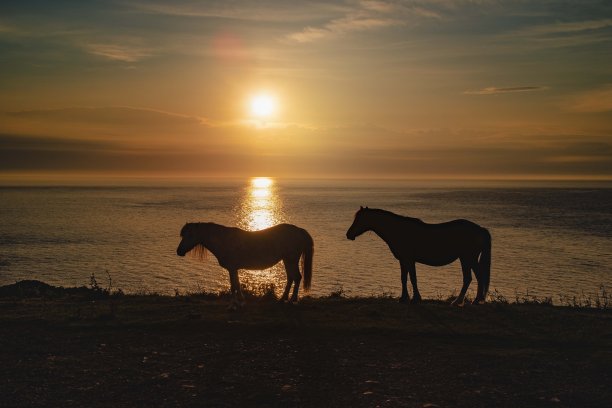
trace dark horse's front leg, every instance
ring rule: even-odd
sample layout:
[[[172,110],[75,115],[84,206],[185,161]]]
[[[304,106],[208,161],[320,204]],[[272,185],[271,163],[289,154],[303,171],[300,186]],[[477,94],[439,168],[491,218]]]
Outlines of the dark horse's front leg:
[[[410,299],[407,288],[407,277],[409,273],[410,279],[413,289],[413,297],[412,302],[416,303],[420,301],[421,297],[417,286],[416,269],[415,263],[411,261],[400,261],[401,272],[402,294],[399,300],[402,303],[408,302]]]

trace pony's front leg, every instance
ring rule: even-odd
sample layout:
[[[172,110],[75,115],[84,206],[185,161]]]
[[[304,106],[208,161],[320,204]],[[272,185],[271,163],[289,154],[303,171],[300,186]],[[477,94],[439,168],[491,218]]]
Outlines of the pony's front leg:
[[[238,270],[228,270],[230,278],[230,282],[232,299],[229,306],[229,309],[234,310],[244,305],[244,297],[241,290],[238,275]]]

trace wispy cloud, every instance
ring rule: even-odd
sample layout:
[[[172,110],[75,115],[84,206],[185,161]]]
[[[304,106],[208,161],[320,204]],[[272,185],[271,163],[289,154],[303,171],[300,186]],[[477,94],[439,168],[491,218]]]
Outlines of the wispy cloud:
[[[108,43],[92,43],[85,46],[86,50],[91,54],[115,61],[128,62],[135,62],[154,55],[150,49],[128,45]]]
[[[612,85],[608,84],[600,88],[587,91],[571,97],[565,105],[566,109],[574,112],[585,113],[589,113],[608,112],[612,111]]]
[[[557,23],[533,26],[519,32],[519,33],[526,34],[540,35],[545,34],[562,34],[577,33],[579,32],[603,29],[608,27],[612,27],[612,19],[601,19],[597,20],[593,20]]]
[[[464,94],[475,95],[489,95],[509,93],[526,92],[540,91],[547,89],[547,87],[539,86],[518,86],[514,87],[488,87],[478,90],[469,90],[464,92]]]
[[[222,1],[216,2],[186,2],[176,1],[171,3],[150,1],[130,1],[124,4],[133,10],[143,13],[196,18],[215,18],[251,21],[281,22],[302,21],[313,19],[320,19],[330,15],[342,12],[346,6],[331,3],[305,2],[285,3],[281,2],[272,5],[266,2],[226,2]]]
[[[531,48],[553,48],[574,47],[583,46],[591,44],[610,42],[610,30],[612,27],[612,19],[594,19],[565,22],[554,22],[526,27],[510,33],[506,38],[522,38],[527,46]]]
[[[15,28],[4,23],[0,22],[0,33],[8,33],[15,32],[16,30]]]
[[[318,26],[309,26],[304,28],[300,31],[289,34],[286,38],[292,41],[302,43],[312,42],[318,40],[329,37],[346,34],[351,32],[364,31],[394,26],[403,25],[404,21],[395,15],[396,7],[393,3],[382,1],[362,1],[353,8],[349,9],[343,16],[333,19],[322,25]]]

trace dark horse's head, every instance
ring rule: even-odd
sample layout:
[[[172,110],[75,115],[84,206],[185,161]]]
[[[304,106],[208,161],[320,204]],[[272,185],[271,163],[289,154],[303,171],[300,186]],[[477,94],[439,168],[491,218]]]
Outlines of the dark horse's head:
[[[368,208],[361,207],[356,213],[352,224],[346,233],[347,239],[354,240],[358,236],[371,229],[370,225],[366,220],[365,214],[368,210]]]
[[[197,225],[192,223],[186,223],[181,230],[180,235],[182,239],[178,246],[176,251],[178,256],[184,256],[195,247],[200,243],[197,238],[196,229]]]

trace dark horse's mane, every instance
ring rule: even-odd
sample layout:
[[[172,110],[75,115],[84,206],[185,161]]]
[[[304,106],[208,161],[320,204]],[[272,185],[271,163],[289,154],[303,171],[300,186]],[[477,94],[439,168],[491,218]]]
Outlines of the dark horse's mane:
[[[368,208],[366,207],[367,210],[371,212],[375,212],[378,214],[382,214],[391,217],[393,217],[399,220],[405,221],[409,221],[418,223],[425,224],[425,222],[418,218],[416,218],[405,216],[400,215],[387,210],[374,208]]]

